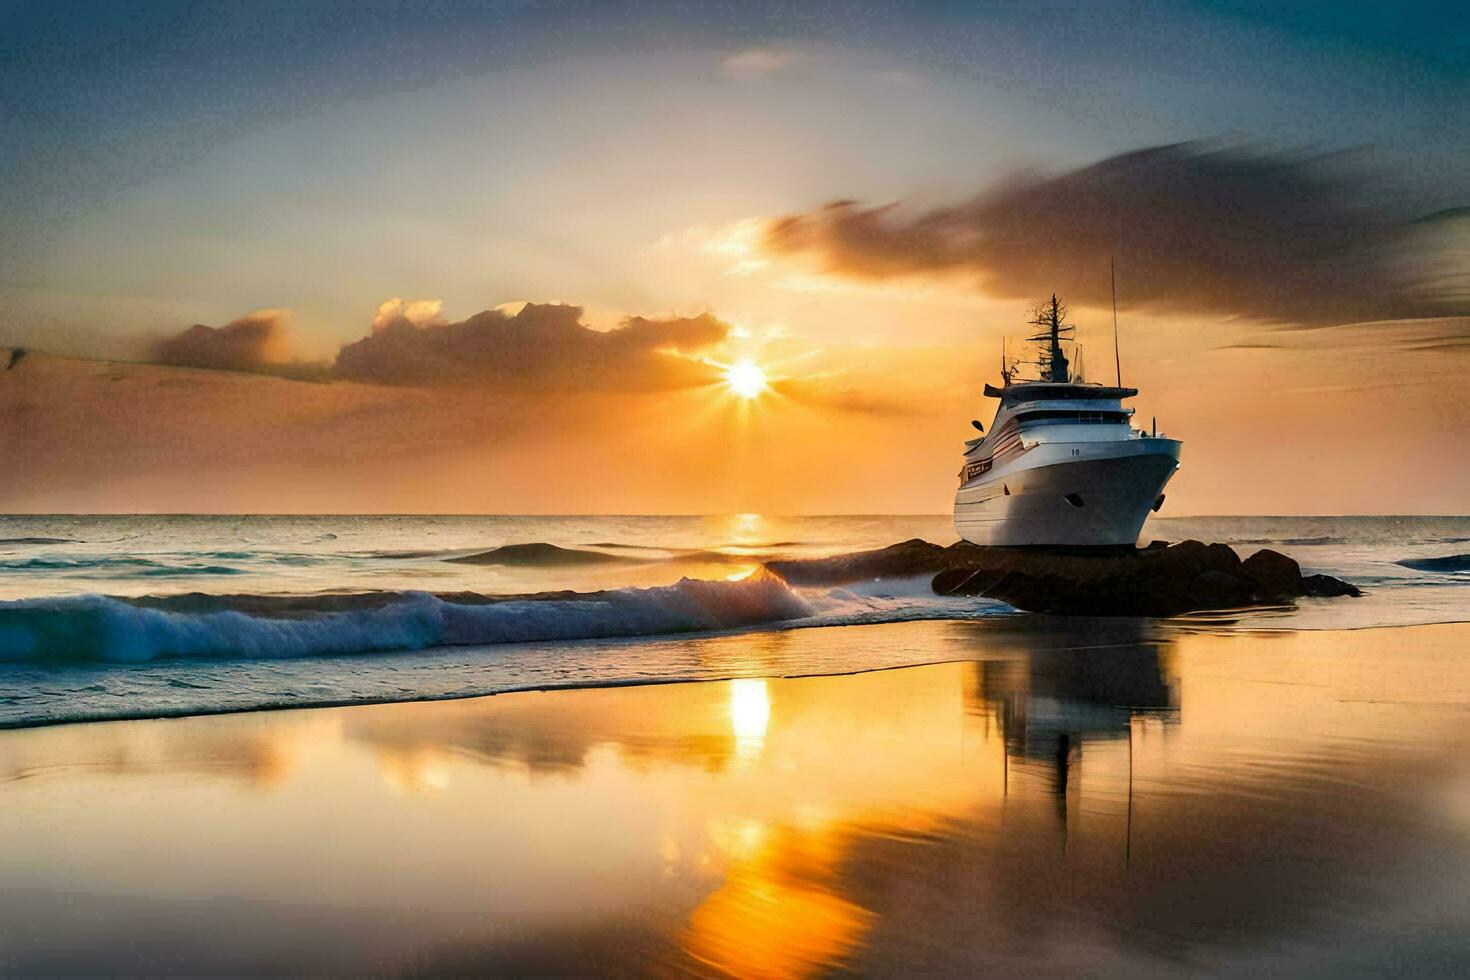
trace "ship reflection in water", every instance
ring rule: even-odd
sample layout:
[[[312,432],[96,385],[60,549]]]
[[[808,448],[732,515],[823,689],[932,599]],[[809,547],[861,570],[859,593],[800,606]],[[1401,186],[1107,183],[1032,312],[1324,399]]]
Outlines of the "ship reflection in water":
[[[794,976],[845,968],[868,973],[1244,969],[1461,971],[1466,961],[1470,780],[1462,627],[1228,636],[1123,622],[1048,625],[939,623],[703,640],[709,658],[756,667],[771,645],[921,640],[950,663],[849,676],[508,695],[489,699],[0,732],[0,972],[637,972]]]

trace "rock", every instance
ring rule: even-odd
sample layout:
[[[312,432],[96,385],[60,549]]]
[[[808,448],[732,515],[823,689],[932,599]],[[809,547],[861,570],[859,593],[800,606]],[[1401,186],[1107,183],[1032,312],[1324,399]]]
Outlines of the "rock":
[[[1083,615],[1093,597],[1076,588],[1076,582],[1052,575],[1042,575],[1013,570],[998,576],[991,586],[980,594],[1005,602],[1019,609],[1044,613],[1054,612],[1058,607],[1075,608]]]
[[[1228,545],[1217,543],[1207,545],[1197,540],[1190,539],[1157,551],[1145,552],[1145,558],[1165,558],[1172,563],[1187,565],[1201,570],[1209,568],[1232,573],[1237,571],[1241,563],[1238,555]]]
[[[1005,573],[994,570],[975,567],[960,567],[942,570],[931,581],[931,589],[938,595],[978,595],[993,587]]]
[[[1251,603],[1253,596],[1252,582],[1247,578],[1211,568],[1204,570],[1188,584],[1189,609],[1221,609],[1245,606]]]
[[[1344,596],[1359,597],[1363,594],[1359,589],[1351,584],[1331,576],[1323,574],[1315,574],[1301,578],[1301,595],[1313,597],[1340,597]]]
[[[1230,546],[1220,543],[1213,543],[1205,546],[1206,565],[1210,568],[1222,571],[1233,572],[1239,568],[1242,563],[1240,558]]]
[[[1256,598],[1264,600],[1295,597],[1302,594],[1302,578],[1299,565],[1294,559],[1269,549],[1261,549],[1240,564],[1240,570],[1249,582]]]

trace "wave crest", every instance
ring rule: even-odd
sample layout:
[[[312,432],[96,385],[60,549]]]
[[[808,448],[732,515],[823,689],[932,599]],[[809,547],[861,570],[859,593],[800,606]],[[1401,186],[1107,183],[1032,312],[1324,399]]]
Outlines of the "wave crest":
[[[1397,564],[1417,570],[1424,571],[1446,573],[1465,572],[1470,571],[1470,554],[1455,555],[1438,557],[1407,559],[1398,560]]]
[[[421,592],[384,594],[380,603],[347,610],[318,611],[296,604],[288,615],[268,615],[240,600],[251,612],[229,607],[200,612],[176,611],[100,595],[0,602],[0,662],[49,662],[92,661],[126,664],[190,657],[270,659],[421,649],[437,646],[603,638],[717,630],[810,617],[812,609],[777,576],[759,573],[741,581],[682,580],[670,586],[500,599],[480,595],[458,602]]]
[[[611,555],[599,552],[567,548],[545,542],[503,545],[483,552],[444,559],[452,562],[474,564],[518,566],[551,566],[617,563],[633,560],[623,556]]]

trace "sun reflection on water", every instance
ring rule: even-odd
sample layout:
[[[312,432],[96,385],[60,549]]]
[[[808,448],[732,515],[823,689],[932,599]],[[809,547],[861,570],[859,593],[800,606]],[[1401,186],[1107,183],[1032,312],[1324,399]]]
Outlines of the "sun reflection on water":
[[[762,678],[735,679],[731,684],[731,707],[732,729],[737,738],[763,739],[766,733],[770,716],[770,704],[766,680]]]
[[[736,757],[744,761],[758,759],[762,751],[770,719],[771,709],[767,681],[763,678],[746,678],[732,681],[730,687],[730,705],[731,729],[736,741]]]

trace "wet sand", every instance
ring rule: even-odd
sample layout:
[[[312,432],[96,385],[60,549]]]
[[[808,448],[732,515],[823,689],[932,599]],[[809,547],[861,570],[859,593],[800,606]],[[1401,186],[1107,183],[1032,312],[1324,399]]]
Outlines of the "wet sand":
[[[804,631],[799,643],[919,645],[957,662],[852,675],[514,694],[469,700],[102,723],[0,732],[0,971],[7,973],[680,973],[790,976],[845,969],[868,974],[960,973],[1399,972],[1464,976],[1470,960],[1470,626],[1452,625],[1328,632],[1225,632],[1141,624],[1030,630],[1011,625],[936,622]]]

